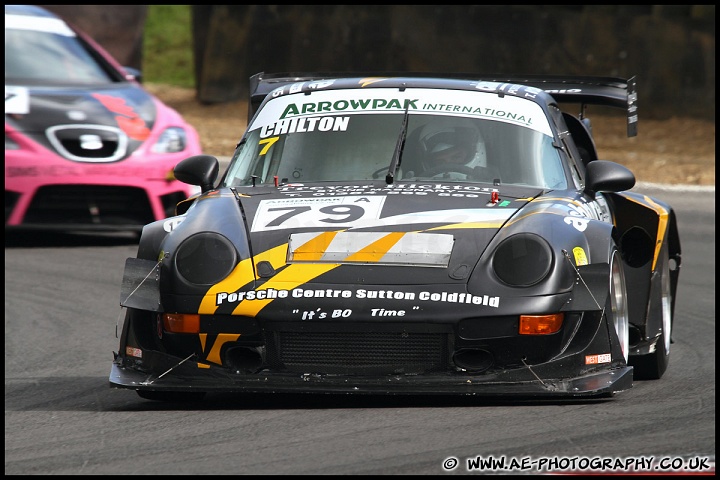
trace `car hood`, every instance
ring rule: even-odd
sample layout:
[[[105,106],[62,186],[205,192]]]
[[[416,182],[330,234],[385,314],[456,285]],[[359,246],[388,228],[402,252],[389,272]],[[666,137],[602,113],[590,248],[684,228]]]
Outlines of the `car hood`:
[[[6,125],[66,158],[81,160],[87,157],[96,159],[88,161],[108,161],[102,158],[104,149],[117,160],[131,154],[149,137],[157,116],[156,106],[153,97],[138,85],[130,83],[102,86],[64,87],[40,87],[6,86]]]
[[[419,184],[373,185],[330,185],[318,186],[290,185],[273,188],[262,187],[237,191],[250,240],[250,251],[258,264],[261,258],[267,258],[266,267],[270,276],[286,266],[296,269],[307,269],[309,265],[322,270],[322,281],[328,283],[367,284],[433,284],[451,282],[464,282],[499,230],[521,209],[542,192],[538,189],[515,187],[504,192],[472,185],[432,183]]]

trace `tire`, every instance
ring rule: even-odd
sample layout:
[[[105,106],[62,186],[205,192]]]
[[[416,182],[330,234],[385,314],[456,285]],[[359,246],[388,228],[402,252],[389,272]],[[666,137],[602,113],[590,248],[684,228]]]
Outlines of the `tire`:
[[[609,316],[609,324],[613,325],[615,329],[622,353],[626,363],[628,362],[629,348],[629,313],[627,301],[627,289],[622,260],[618,251],[614,249],[611,255],[610,262],[610,282],[609,311],[605,314]]]
[[[166,391],[136,390],[137,394],[143,399],[155,401],[179,403],[188,403],[202,401],[207,392],[188,392]]]
[[[669,364],[670,356],[670,348],[673,317],[672,306],[672,294],[669,264],[669,255],[666,247],[661,258],[661,297],[660,297],[662,321],[661,326],[661,332],[655,345],[656,347],[654,352],[645,355],[632,357],[630,364],[634,367],[634,378],[640,380],[653,380],[660,379],[666,371]]]

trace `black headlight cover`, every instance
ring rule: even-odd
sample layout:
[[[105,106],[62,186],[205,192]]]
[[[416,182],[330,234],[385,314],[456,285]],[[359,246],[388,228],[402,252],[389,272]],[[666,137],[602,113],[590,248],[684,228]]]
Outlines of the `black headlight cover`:
[[[191,236],[184,240],[180,245],[175,256],[175,262],[178,273],[188,282],[194,284],[208,285],[218,283],[229,275],[236,266],[238,255],[234,245],[225,237],[217,233],[203,232]]]
[[[551,270],[553,263],[553,252],[547,241],[538,235],[530,233],[518,233],[503,240],[494,252],[492,263],[493,270],[499,279],[507,285],[517,287],[526,287],[534,285],[545,279]]]

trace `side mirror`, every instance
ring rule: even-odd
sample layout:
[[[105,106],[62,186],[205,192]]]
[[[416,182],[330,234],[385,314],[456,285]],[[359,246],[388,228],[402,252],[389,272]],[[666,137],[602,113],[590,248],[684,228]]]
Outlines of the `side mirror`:
[[[135,81],[141,84],[143,80],[142,75],[140,70],[132,67],[126,66],[122,66],[126,73],[125,77],[127,81]]]
[[[585,190],[589,192],[618,192],[631,189],[635,184],[636,180],[634,175],[629,169],[622,165],[614,162],[602,160],[595,160],[588,163],[586,169],[586,183]]]
[[[219,163],[216,157],[208,155],[196,155],[183,160],[176,165],[174,169],[175,178],[184,183],[192,185],[200,186],[203,193],[213,188],[219,172]]]

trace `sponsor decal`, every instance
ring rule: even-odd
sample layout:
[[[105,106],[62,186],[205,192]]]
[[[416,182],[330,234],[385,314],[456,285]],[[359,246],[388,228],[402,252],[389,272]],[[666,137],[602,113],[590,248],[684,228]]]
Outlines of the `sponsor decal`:
[[[176,228],[185,220],[185,216],[178,216],[170,218],[163,223],[163,227],[164,231],[169,232],[173,231]]]
[[[137,358],[142,358],[142,351],[141,349],[128,346],[126,346],[126,355]]]
[[[301,320],[309,320],[314,319],[321,320],[326,319],[347,318],[353,315],[353,309],[335,309],[329,312],[326,312],[319,308],[314,310],[299,311],[299,309],[295,309],[291,312],[296,315],[300,314]],[[403,317],[407,314],[405,310],[398,310],[379,308],[372,308],[369,314],[373,317]]]
[[[310,114],[328,113],[348,111],[367,111],[390,110],[403,111],[406,109],[417,110],[422,109],[417,106],[418,99],[405,99],[391,98],[387,99],[379,98],[366,98],[358,100],[350,99],[351,100],[341,99],[333,102],[325,101],[304,103],[300,105],[292,103],[287,106],[279,118],[283,119],[289,116],[294,116]]]
[[[276,123],[262,127],[260,137],[265,138],[275,135],[280,135],[294,133],[302,133],[318,131],[325,132],[331,131],[335,132],[340,131],[347,131],[350,117],[331,117],[326,117],[292,118],[285,120],[281,120]]]
[[[419,183],[393,184],[380,187],[376,185],[331,185],[309,186],[299,183],[293,183],[280,186],[279,192],[290,197],[295,197],[310,193],[315,196],[334,195],[422,195],[435,194],[439,196],[475,198],[497,192],[496,188],[470,185],[458,185],[434,183]]]
[[[568,215],[576,216],[580,216],[602,221],[607,223],[609,220],[609,213],[606,201],[599,193],[596,201],[587,202],[582,198],[582,202],[568,203],[567,206],[570,210]]]
[[[30,97],[28,88],[17,86],[11,86],[5,85],[5,114],[28,114],[30,110]]]
[[[437,114],[496,120],[529,128],[550,136],[552,132],[546,116],[539,105],[528,99],[508,95],[501,97],[493,93],[438,89],[408,88],[402,95],[394,88],[374,88],[370,89],[329,90],[315,92],[311,95],[284,95],[284,90],[277,91],[277,96],[261,110],[248,130],[263,129],[263,136],[277,135],[279,129],[318,128],[320,117],[330,118],[323,128],[336,128],[334,116],[343,115],[341,122],[346,122],[346,115],[376,113],[403,113],[406,109],[412,114]],[[283,121],[297,119],[296,123]],[[300,123],[299,119],[305,119],[307,123]]]
[[[285,86],[279,87],[271,92],[270,96],[274,98],[282,96],[288,93],[292,94],[301,92],[304,85],[308,84],[308,89],[313,90],[322,90],[332,85],[337,81],[334,79],[328,79],[326,80],[318,80],[307,82],[300,82],[292,84],[289,86]]]
[[[64,176],[81,177],[85,177],[99,175],[106,176],[111,175],[115,177],[133,177],[137,179],[163,179],[161,182],[166,183],[165,177],[170,167],[160,167],[154,168],[143,165],[144,166],[131,167],[123,163],[121,164],[85,165],[26,165],[21,167],[15,166],[6,167],[6,177],[32,177],[45,176],[60,177]]]
[[[588,365],[596,364],[611,363],[611,353],[605,354],[585,355],[585,364]]]
[[[67,26],[65,22],[58,18],[38,17],[22,15],[5,14],[5,28],[10,29],[29,30],[50,33],[70,37],[76,37],[75,33]]]
[[[358,223],[363,219],[378,219],[386,197],[358,196],[349,196],[345,197],[327,197],[265,200],[261,202],[255,215],[251,228],[252,232],[309,227],[347,227]]]
[[[579,247],[576,247],[572,250],[574,255],[576,266],[578,266],[587,265],[588,263],[587,257],[583,248]]]
[[[333,288],[315,289],[295,288],[287,290],[281,289],[267,288],[267,289],[232,292],[216,292],[216,305],[246,301],[285,299],[346,299],[373,300],[377,299],[386,300],[413,301],[441,303],[459,303],[498,308],[500,299],[498,296],[474,295],[468,293],[448,292],[443,291],[437,292],[424,291],[416,292],[405,292],[388,289],[337,289]]]
[[[606,200],[601,194],[597,194],[594,201],[587,201],[583,198],[578,200],[570,201],[558,198],[542,198],[538,200],[541,202],[556,202],[561,199],[564,203],[552,203],[543,208],[550,209],[558,209],[566,213],[570,218],[566,218],[565,223],[573,226],[583,232],[587,225],[587,220],[575,221],[578,218],[599,220],[609,224],[610,220],[609,208]]]
[[[251,232],[316,227],[325,228],[329,227],[352,228],[387,225],[393,225],[427,223],[449,223],[456,224],[476,222],[485,224],[489,228],[497,228],[514,213],[514,209],[493,210],[488,208],[423,211],[381,218],[381,212],[387,196],[355,195],[327,197],[311,197],[264,200],[260,202],[251,226]],[[322,195],[328,192],[339,193],[331,187],[322,187],[319,191]]]
[[[23,167],[14,167],[6,167],[5,173],[7,178],[14,177],[36,177],[40,175],[40,168],[35,166]]]

